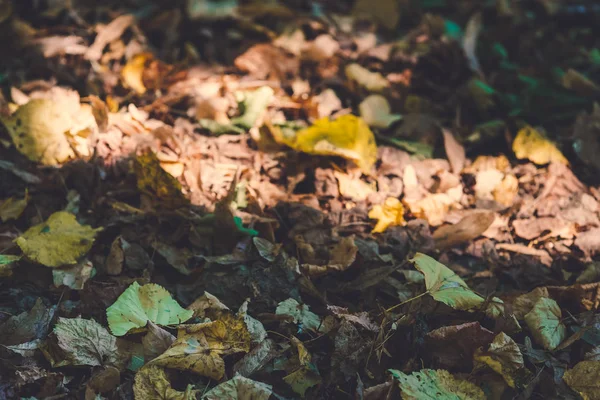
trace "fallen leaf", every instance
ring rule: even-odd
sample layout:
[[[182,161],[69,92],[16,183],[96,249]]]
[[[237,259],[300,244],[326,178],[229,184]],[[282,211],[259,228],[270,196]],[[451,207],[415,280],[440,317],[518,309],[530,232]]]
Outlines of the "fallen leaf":
[[[453,172],[456,174],[460,173],[464,167],[466,159],[466,152],[464,147],[456,140],[454,136],[450,131],[446,129],[442,129],[444,140],[444,147],[446,154],[451,166]]]
[[[56,310],[56,306],[50,307],[45,306],[41,298],[38,298],[32,308],[28,311],[9,317],[0,327],[0,344],[5,345],[16,345],[32,341],[36,339],[46,338],[49,325],[53,318]]]
[[[549,297],[549,293],[547,288],[543,287],[538,287],[528,293],[521,295],[517,297],[513,300],[512,309],[514,314],[517,319],[522,320],[533,308],[537,301],[543,298]]]
[[[556,301],[548,298],[539,298],[531,310],[524,318],[535,340],[547,350],[553,350],[566,338],[566,327],[561,321],[562,315],[561,310]]]
[[[251,76],[257,79],[265,79],[270,78],[274,80],[285,80],[298,75],[298,71],[300,67],[300,59],[289,52],[289,47],[284,49],[282,45],[278,46],[268,43],[261,43],[253,46],[234,60],[235,66],[240,70],[246,72]],[[277,44],[284,43],[280,40]]]
[[[386,231],[391,226],[400,226],[405,225],[404,214],[404,208],[399,199],[392,197],[388,197],[385,201],[383,205],[375,205],[369,212],[368,217],[372,219],[377,219],[378,221],[376,225],[370,233],[381,233]]]
[[[353,178],[347,174],[338,171],[334,171],[334,175],[338,182],[339,191],[342,196],[347,197],[353,200],[358,201],[362,201],[366,200],[369,195],[375,193],[375,190],[369,185],[363,181],[358,178]]]
[[[309,310],[309,306],[305,304],[301,304],[293,298],[280,302],[277,306],[275,314],[280,315],[288,315],[293,317],[294,323],[299,324],[299,331],[304,331],[306,330],[318,332],[321,325],[321,321],[318,315],[315,314]]]
[[[81,290],[84,288],[84,284],[90,279],[95,272],[92,263],[88,260],[84,260],[73,266],[57,268],[53,269],[52,272],[54,286],[59,287],[63,285],[75,290]]]
[[[88,49],[84,57],[88,60],[98,61],[102,56],[102,52],[107,45],[115,40],[120,38],[123,33],[136,21],[134,15],[126,14],[117,17],[111,21],[108,25],[101,27],[92,45]]]
[[[486,396],[480,388],[467,381],[454,378],[448,371],[440,370],[423,369],[408,375],[398,370],[388,370],[397,381],[402,392],[402,398],[406,400],[422,400],[427,399],[450,400],[485,400]]]
[[[191,304],[187,308],[188,310],[192,310],[194,317],[201,318],[215,318],[222,314],[222,312],[231,310],[227,306],[220,301],[217,297],[205,291],[203,295],[199,297]]]
[[[359,105],[359,110],[361,118],[370,126],[385,129],[398,120],[402,119],[402,116],[398,114],[392,114],[389,103],[386,98],[380,95],[370,95],[363,100]]]
[[[79,258],[86,254],[91,248],[97,232],[102,228],[94,229],[87,225],[80,225],[73,214],[63,211],[59,211],[50,216],[47,221],[29,228],[24,234],[18,237],[15,241],[27,258],[49,267],[55,268],[63,265],[76,264]]]
[[[0,254],[0,277],[8,277],[12,275],[12,270],[14,267],[16,262],[20,260],[21,256],[8,255],[4,255]]]
[[[437,249],[446,249],[464,243],[471,241],[482,234],[491,226],[495,219],[495,213],[487,211],[472,213],[464,217],[457,223],[453,225],[445,225],[437,229],[433,234],[433,238]]]
[[[513,151],[518,159],[528,159],[533,162],[540,165],[555,162],[568,165],[568,161],[556,146],[545,137],[537,130],[529,126],[520,130],[513,142],[512,147]]]
[[[193,311],[184,309],[173,299],[168,291],[162,287],[156,284],[149,284],[141,286],[135,281],[120,295],[116,302],[109,307],[106,312],[109,326],[113,334],[117,336],[123,336],[133,329],[145,327],[149,320],[159,325],[175,325],[186,321],[193,316]]]
[[[95,321],[81,318],[60,318],[53,330],[53,337],[56,341],[51,343],[48,349],[43,352],[54,367],[71,366],[96,366],[109,365],[116,362],[118,350],[116,343],[116,338],[110,334],[107,330]]]
[[[377,148],[374,136],[368,126],[361,118],[348,114],[331,121],[327,118],[318,119],[311,127],[298,131],[292,138],[282,137],[275,137],[276,141],[287,145],[298,151],[318,155],[339,156],[354,161],[365,174],[369,174],[377,158]]]
[[[212,400],[265,400],[269,399],[272,393],[272,386],[246,378],[240,375],[237,375],[229,380],[220,384],[205,394],[201,399]]]
[[[193,255],[190,249],[184,248],[178,248],[158,241],[153,243],[152,242],[152,246],[159,254],[165,258],[169,265],[170,265],[179,272],[184,275],[190,275],[192,271],[189,266],[189,262]]]
[[[251,337],[242,318],[225,314],[215,321],[191,325],[185,325],[179,328],[177,338],[170,348],[162,354],[150,362],[150,364],[164,367],[193,372],[197,374],[218,380],[222,378],[225,372],[225,363],[222,356],[242,352],[248,352],[250,348]]]
[[[468,310],[483,303],[484,299],[470,290],[466,283],[454,272],[444,265],[438,262],[432,258],[422,253],[417,253],[411,260],[417,269],[424,274],[427,291],[437,301],[439,301],[455,309],[464,310]]]
[[[188,386],[185,392],[178,391],[172,388],[164,369],[151,365],[145,366],[136,373],[133,388],[135,399],[154,400],[195,400],[197,391],[192,389],[191,385]]]
[[[571,68],[569,68],[566,73],[562,76],[561,81],[562,85],[567,89],[572,90],[577,93],[584,96],[592,96],[596,94],[600,89],[597,84],[583,74]]]
[[[147,91],[143,81],[143,73],[147,62],[152,59],[152,55],[149,53],[143,53],[133,56],[121,70],[121,78],[125,86],[125,87],[133,89],[137,94],[142,95]]]
[[[572,369],[566,371],[563,376],[563,379],[569,387],[581,395],[584,400],[596,400],[600,399],[600,361],[581,361],[575,365]]]
[[[428,353],[435,364],[440,367],[450,369],[450,368],[465,367],[465,362],[470,363],[477,349],[482,346],[486,346],[494,339],[494,333],[481,326],[479,322],[470,322],[457,325],[444,326],[430,331],[425,337],[425,345]]]
[[[152,152],[148,152],[135,158],[134,169],[137,179],[137,187],[143,192],[157,199],[163,204],[170,207],[179,207],[189,203],[181,191],[182,189],[181,184],[171,175],[162,168],[156,155]]]
[[[356,63],[348,65],[345,69],[345,73],[348,79],[354,81],[359,85],[366,88],[368,91],[379,92],[386,88],[390,85],[389,81],[379,72],[372,72],[369,70]]]
[[[543,217],[541,218],[522,219],[513,221],[513,227],[517,236],[528,240],[532,240],[542,236],[547,237],[560,237],[566,239],[572,238],[577,234],[575,224],[560,218],[550,217]]]
[[[23,212],[27,206],[29,198],[27,190],[23,199],[16,199],[12,197],[6,199],[0,203],[0,218],[4,223],[12,219],[18,219]]]
[[[513,205],[515,200],[517,197],[519,189],[519,182],[515,175],[506,174],[500,184],[495,186],[494,190],[492,192],[493,197],[496,202],[506,207],[509,207]]]
[[[274,93],[273,89],[267,86],[263,86],[254,91],[246,91],[237,93],[238,102],[241,104],[242,114],[238,117],[231,119],[232,124],[240,126],[245,129],[249,129],[253,127],[262,115],[274,97]]]
[[[70,114],[63,109],[60,104],[48,99],[35,99],[22,106],[11,116],[0,120],[6,127],[18,151],[32,161],[48,165],[55,165],[75,156],[65,134],[72,126],[73,122]]]
[[[486,365],[494,371],[502,376],[505,382],[512,388],[522,389],[530,382],[532,375],[530,371],[525,368],[523,356],[516,342],[509,336],[502,332],[497,335],[489,346],[487,350],[479,349],[475,352],[474,357],[475,361]]]
[[[316,385],[320,384],[322,380],[317,368],[312,362],[312,357],[302,342],[296,338],[292,336],[291,341],[298,353],[298,358],[300,366],[292,372],[283,378],[283,381],[289,384],[293,391],[297,393],[302,397],[304,397],[307,390]]]
[[[462,46],[472,71],[477,72],[481,76],[483,75],[476,53],[477,42],[480,33],[483,27],[483,19],[481,13],[475,13],[469,20],[465,29],[465,33],[462,42]]]
[[[271,339],[266,339],[260,343],[235,364],[233,368],[234,373],[247,377],[262,369],[265,366],[278,354],[277,344]]]
[[[152,322],[153,321],[148,321],[147,325],[148,329],[148,333],[142,338],[142,343],[144,350],[144,356],[146,360],[151,360],[163,353],[172,345],[176,338],[168,332]]]

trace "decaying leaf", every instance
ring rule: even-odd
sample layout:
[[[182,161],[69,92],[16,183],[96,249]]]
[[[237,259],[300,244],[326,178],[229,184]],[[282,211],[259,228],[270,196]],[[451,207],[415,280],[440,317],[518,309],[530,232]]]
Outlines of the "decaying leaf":
[[[29,199],[28,192],[26,192],[25,197],[21,199],[17,199],[12,197],[6,199],[0,202],[0,218],[2,222],[6,222],[12,219],[18,219],[23,212],[27,206]]]
[[[117,361],[118,349],[116,343],[116,338],[110,334],[107,330],[95,321],[79,318],[59,318],[53,332],[56,342],[48,346],[44,353],[54,367],[67,366],[94,366],[109,365]]]
[[[494,338],[486,351],[481,348],[477,350],[473,357],[475,361],[486,365],[494,371],[502,376],[506,383],[512,388],[517,388],[521,389],[528,383],[531,378],[531,372],[525,368],[523,356],[516,342],[509,336],[502,332]]]
[[[402,391],[402,398],[408,400],[423,400],[427,399],[436,400],[485,400],[486,396],[480,388],[467,381],[454,378],[448,371],[440,370],[423,369],[409,375],[397,370],[389,370],[393,377],[397,380]]]
[[[512,307],[515,317],[520,320],[524,319],[525,315],[531,311],[538,300],[542,298],[549,297],[549,293],[547,288],[543,287],[538,287],[528,293],[521,295],[514,299]]]
[[[27,258],[49,267],[55,268],[64,265],[75,264],[79,258],[86,254],[92,246],[96,234],[101,228],[94,229],[87,225],[80,225],[77,221],[75,215],[68,212],[60,211],[53,214],[44,222],[30,228],[15,240]]]
[[[62,285],[66,286],[74,290],[82,290],[86,281],[90,279],[95,272],[92,263],[88,260],[83,260],[75,265],[66,267],[56,268],[52,270],[53,282],[56,287],[60,287]]]
[[[312,362],[312,357],[302,342],[296,338],[292,336],[291,341],[296,348],[298,353],[298,358],[300,366],[282,379],[291,387],[293,391],[304,397],[307,390],[316,385],[320,384],[322,380],[317,368]]]
[[[143,337],[142,342],[144,349],[144,355],[145,359],[150,360],[158,356],[163,353],[172,345],[176,338],[168,332],[152,322],[153,321],[148,321],[148,333]]]
[[[488,211],[482,211],[469,214],[463,218],[457,223],[453,225],[446,225],[439,228],[434,232],[433,236],[437,249],[444,249],[463,243],[468,242],[478,237],[489,228],[494,221],[495,217],[495,213]]]
[[[179,324],[188,320],[193,316],[193,311],[184,309],[173,299],[168,291],[159,285],[153,284],[149,284],[141,286],[135,281],[120,295],[116,302],[107,309],[107,317],[110,329],[115,336],[123,336],[133,329],[145,327],[149,320],[159,325],[172,325]]]
[[[0,344],[7,346],[10,345],[17,345],[30,342],[36,339],[41,339],[46,337],[49,326],[54,316],[56,310],[56,306],[50,307],[45,306],[42,298],[38,298],[32,308],[28,311],[23,312],[17,315],[13,315],[0,325]]]
[[[191,385],[188,386],[185,392],[178,391],[172,388],[164,369],[153,365],[147,365],[138,371],[136,375],[133,387],[134,393],[136,399],[153,400],[195,400],[197,391],[192,389]]]
[[[527,325],[531,331],[535,340],[547,350],[553,350],[566,338],[566,326],[561,322],[562,314],[561,310],[556,301],[544,297],[537,300],[532,309],[524,318]]]
[[[370,211],[368,215],[369,218],[378,220],[377,225],[373,228],[372,233],[383,233],[388,227],[392,226],[405,225],[404,214],[404,208],[401,202],[396,198],[392,197],[388,197],[385,201],[383,205],[375,205]]]
[[[418,252],[411,260],[417,269],[423,273],[425,277],[426,287],[429,293],[434,299],[443,303],[455,309],[463,310],[467,310],[483,303],[484,299],[470,290],[466,283],[454,272],[447,267],[428,256]]]
[[[288,315],[293,317],[295,323],[299,325],[299,330],[302,331],[306,330],[313,331],[318,331],[321,326],[321,321],[319,316],[310,311],[308,305],[302,304],[292,298],[286,300],[279,303],[276,310],[276,314],[281,315]]]
[[[600,361],[581,361],[571,369],[566,371],[562,379],[575,391],[581,395],[584,400],[596,400],[600,399]]]
[[[567,165],[568,161],[556,146],[546,138],[537,130],[529,126],[519,131],[513,143],[512,148],[517,158],[522,159],[528,159],[537,164],[545,164],[555,162],[561,163]]]
[[[346,66],[345,71],[347,77],[351,80],[357,82],[361,86],[366,88],[367,90],[377,92],[381,91],[389,86],[389,81],[380,73],[376,72],[372,72],[358,64],[354,63]]]
[[[164,367],[193,372],[197,374],[215,379],[221,379],[225,372],[225,363],[222,356],[242,352],[249,352],[251,339],[243,318],[225,314],[215,321],[191,325],[184,325],[179,328],[177,338],[170,348],[149,363],[151,364]]]
[[[208,400],[268,400],[272,393],[272,386],[246,378],[240,375],[238,375],[225,382],[220,384],[205,394],[202,398]]]
[[[369,173],[377,158],[377,148],[374,136],[368,126],[361,118],[349,114],[340,117],[332,121],[327,118],[318,119],[311,127],[299,131],[292,137],[279,136],[274,138],[280,143],[286,144],[296,150],[311,154],[344,157],[355,162],[365,174]]]

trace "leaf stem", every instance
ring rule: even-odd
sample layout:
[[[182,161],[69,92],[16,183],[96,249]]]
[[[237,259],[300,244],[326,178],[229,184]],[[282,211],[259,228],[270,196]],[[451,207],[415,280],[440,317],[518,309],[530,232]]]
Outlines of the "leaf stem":
[[[408,299],[385,310],[386,313],[391,311],[399,307],[415,300],[425,295],[430,293],[430,291],[428,290],[414,297]]]

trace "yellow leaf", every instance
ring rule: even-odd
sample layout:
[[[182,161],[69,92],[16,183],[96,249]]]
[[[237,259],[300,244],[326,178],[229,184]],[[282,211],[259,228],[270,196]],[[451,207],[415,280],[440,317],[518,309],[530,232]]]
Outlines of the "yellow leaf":
[[[146,365],[136,373],[133,387],[135,399],[154,400],[191,400],[196,399],[196,390],[192,390],[192,386],[188,385],[187,391],[183,392],[178,391],[172,388],[164,369],[151,365]]]
[[[339,191],[342,196],[347,197],[353,200],[360,201],[365,201],[370,194],[375,193],[375,190],[368,184],[358,178],[354,178],[347,174],[338,171],[334,171],[334,175],[338,182]]]
[[[563,379],[569,387],[579,393],[584,400],[600,400],[600,361],[581,361],[571,369],[565,372]]]
[[[0,219],[2,219],[2,223],[12,219],[18,219],[25,209],[28,203],[29,197],[26,191],[24,199],[16,199],[12,197],[9,198],[0,203]]]
[[[198,324],[181,326],[176,340],[163,354],[152,360],[150,364],[164,367],[193,372],[203,376],[218,380],[222,378],[225,372],[225,364],[222,356],[242,352],[248,352],[250,348],[251,337],[243,318],[225,314],[216,321]]]
[[[147,53],[142,53],[136,55],[130,59],[121,71],[121,77],[125,86],[134,90],[138,94],[144,94],[147,90],[143,82],[143,73],[145,68],[146,62],[152,58],[151,54]]]
[[[362,119],[353,115],[345,115],[333,121],[326,118],[318,119],[311,127],[298,131],[292,139],[282,136],[276,137],[277,141],[285,144],[296,150],[311,154],[334,156],[339,156],[354,161],[365,174],[369,173],[377,158],[377,147],[373,133]]]
[[[181,191],[181,183],[168,172],[163,169],[156,155],[152,151],[139,156],[135,160],[134,169],[137,179],[137,185],[140,190],[159,200],[165,205],[175,208],[187,204],[187,200]]]
[[[379,220],[371,233],[381,233],[391,226],[404,225],[405,221],[403,216],[404,212],[404,209],[401,202],[397,198],[389,197],[385,200],[384,205],[375,205],[371,210],[368,215],[369,218]]]
[[[527,126],[519,131],[513,143],[512,147],[515,154],[518,159],[528,159],[537,164],[546,164],[552,162],[557,162],[567,165],[568,161],[556,146],[538,131],[530,126]]]
[[[46,99],[35,99],[22,106],[11,116],[2,120],[8,131],[18,151],[32,161],[48,165],[53,165],[65,161],[74,156],[74,153],[65,134],[71,128],[72,120],[70,114],[62,109],[59,103]]]
[[[24,255],[31,260],[52,268],[64,265],[75,264],[79,258],[86,254],[92,246],[96,233],[102,228],[94,229],[87,225],[80,225],[73,214],[63,211],[52,214],[47,221],[29,228],[25,233],[16,239],[16,243],[21,249]]]

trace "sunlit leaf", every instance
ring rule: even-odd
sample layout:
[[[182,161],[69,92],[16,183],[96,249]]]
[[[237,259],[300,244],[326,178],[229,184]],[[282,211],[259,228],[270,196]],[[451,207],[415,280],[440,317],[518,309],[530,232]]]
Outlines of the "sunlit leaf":
[[[134,163],[134,169],[137,179],[137,187],[143,192],[159,200],[163,204],[172,207],[179,207],[188,203],[188,201],[181,192],[181,184],[170,174],[162,168],[156,155],[151,151],[137,157]]]
[[[128,61],[121,71],[121,77],[125,86],[134,90],[138,94],[144,94],[147,89],[143,82],[143,73],[145,68],[146,62],[152,58],[151,53],[142,53],[134,56]]]
[[[483,303],[484,299],[470,290],[466,283],[454,272],[442,264],[430,257],[421,253],[417,253],[411,260],[417,269],[423,273],[425,277],[426,287],[429,293],[434,299],[443,303],[455,309],[463,310],[467,310],[477,306]]]
[[[251,339],[243,318],[224,314],[216,321],[191,325],[184,325],[178,331],[177,340],[162,354],[153,360],[150,364],[181,370],[188,371],[217,380],[222,378],[225,372],[225,364],[222,356],[242,352],[249,352]]]
[[[485,400],[486,396],[480,388],[467,381],[454,378],[448,371],[440,370],[423,369],[409,375],[397,370],[388,370],[398,382],[402,393],[402,399],[410,400]]]
[[[311,154],[343,157],[354,161],[365,173],[369,173],[377,158],[377,148],[374,136],[366,123],[360,118],[353,115],[345,115],[333,121],[326,118],[319,119],[310,127],[299,131],[292,137],[281,136],[275,138],[278,142],[288,145],[296,150]]]
[[[149,284],[141,286],[135,281],[120,295],[116,302],[107,309],[107,317],[110,329],[115,336],[123,336],[132,329],[145,327],[149,320],[159,325],[172,325],[179,324],[188,320],[193,316],[193,311],[184,309],[173,299],[168,291],[162,287],[156,284]]]
[[[556,162],[564,164],[568,164],[568,161],[557,147],[537,130],[529,126],[520,130],[514,140],[512,147],[516,157],[520,159],[528,159],[537,164],[546,164],[552,162]]]
[[[531,311],[523,317],[535,340],[547,350],[554,350],[566,337],[566,326],[561,322],[562,314],[561,310],[556,301],[545,297],[537,300]]]
[[[47,221],[29,228],[25,233],[17,238],[16,242],[23,252],[26,257],[34,261],[49,267],[58,267],[64,265],[75,264],[79,258],[86,254],[91,248],[95,238],[96,233],[102,229],[94,229],[86,225],[80,225],[77,221],[75,215],[64,211],[60,211],[51,215]]]
[[[388,197],[385,201],[383,205],[375,205],[369,212],[368,216],[369,218],[378,220],[376,226],[373,228],[372,233],[381,233],[391,226],[405,225],[404,214],[404,208],[401,202],[396,198],[392,197]]]

